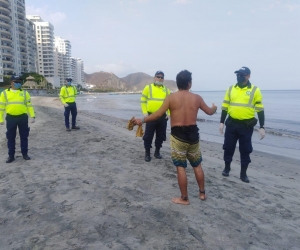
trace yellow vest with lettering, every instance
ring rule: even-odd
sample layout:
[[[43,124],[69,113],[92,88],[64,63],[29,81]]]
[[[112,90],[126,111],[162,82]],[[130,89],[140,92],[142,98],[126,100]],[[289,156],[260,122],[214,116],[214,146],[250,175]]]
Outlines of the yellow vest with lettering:
[[[6,112],[6,114],[15,115],[29,114],[31,118],[36,116],[35,115],[34,109],[31,103],[31,99],[30,95],[27,91],[20,89],[15,91],[9,88],[1,92],[0,99],[0,122],[4,122],[3,115],[4,117],[4,112]]]
[[[249,83],[245,88],[241,88],[236,84],[229,87],[226,92],[223,102],[222,106],[222,110],[226,110],[227,112],[232,118],[240,120],[250,119],[255,117],[255,112],[259,112],[264,110],[264,107],[262,103],[262,96],[261,92],[259,88]]]

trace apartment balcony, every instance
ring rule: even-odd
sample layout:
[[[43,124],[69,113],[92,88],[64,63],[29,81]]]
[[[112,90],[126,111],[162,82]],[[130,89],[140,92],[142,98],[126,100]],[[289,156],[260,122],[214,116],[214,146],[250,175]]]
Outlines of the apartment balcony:
[[[0,27],[2,27],[10,29],[11,27],[11,22],[9,21],[8,23],[8,21],[3,19],[3,16],[0,16]]]
[[[13,63],[12,62],[10,63],[3,63],[3,67],[4,71],[6,69],[13,69],[14,67],[13,68]]]
[[[3,5],[0,0],[0,11],[1,11],[9,15],[11,11],[10,7],[8,6]]]
[[[14,54],[11,50],[3,49],[2,50],[2,55],[7,55],[5,56],[9,55],[8,56],[14,55]],[[9,49],[11,49],[10,47]]]
[[[0,33],[2,34],[11,36],[12,35],[11,30],[1,26],[1,22],[0,24]]]
[[[1,41],[1,47],[5,49],[5,48],[8,49],[6,48],[10,49],[13,48],[13,45],[8,43],[4,42]]]
[[[0,0],[0,4],[1,2],[2,4],[10,6],[10,1],[8,0]]]
[[[2,41],[6,41],[11,43],[12,42],[12,38],[9,36],[1,35],[1,39]]]
[[[23,49],[22,49],[19,51],[23,54],[27,54],[27,51]]]
[[[14,63],[14,59],[11,57],[12,58],[7,57],[3,57],[2,60],[3,63],[9,64],[13,64]]]
[[[12,19],[10,16],[2,11],[0,11],[0,17],[4,19],[5,20],[10,22]]]
[[[21,22],[25,24],[25,15],[22,15],[18,13],[18,22]]]

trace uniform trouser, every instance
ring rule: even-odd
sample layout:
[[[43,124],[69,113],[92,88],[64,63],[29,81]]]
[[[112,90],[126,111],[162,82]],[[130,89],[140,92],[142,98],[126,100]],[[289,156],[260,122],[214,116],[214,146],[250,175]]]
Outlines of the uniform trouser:
[[[68,128],[70,128],[70,124],[69,120],[70,112],[72,116],[72,127],[75,127],[76,123],[77,109],[77,107],[75,101],[74,103],[68,103],[69,106],[67,107],[65,107],[65,113],[64,111],[65,121],[65,126]]]
[[[14,157],[15,153],[15,146],[16,142],[15,140],[17,127],[19,131],[20,139],[21,151],[23,155],[27,155],[28,151],[28,139],[30,127],[29,129],[28,124],[28,115],[26,114],[21,115],[17,116],[14,116],[7,114],[6,119],[6,125],[7,131],[6,133],[8,150],[8,154],[10,157]]]
[[[156,148],[160,149],[162,146],[163,141],[166,141],[166,136],[167,120],[165,115],[155,121],[146,123],[145,133],[143,137],[145,150],[146,149],[148,149],[152,148],[152,142],[154,135],[154,133],[156,133],[155,146]]]
[[[240,156],[241,166],[245,166],[246,167],[251,162],[250,155],[253,149],[251,140],[253,132],[253,128],[248,128],[245,124],[241,124],[231,123],[230,125],[226,125],[225,135],[225,139],[223,147],[224,153],[224,159],[225,163],[231,163],[235,150],[237,142],[238,140],[239,142],[239,146]]]

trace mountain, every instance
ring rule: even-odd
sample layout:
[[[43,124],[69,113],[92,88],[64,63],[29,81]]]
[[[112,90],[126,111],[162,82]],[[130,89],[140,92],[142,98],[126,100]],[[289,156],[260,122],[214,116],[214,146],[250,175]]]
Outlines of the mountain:
[[[91,84],[95,85],[101,89],[119,91],[142,91],[145,86],[153,82],[153,77],[147,74],[140,72],[127,75],[126,77],[120,78],[115,75],[111,73],[101,71],[96,73],[88,74],[85,73],[85,82]],[[177,87],[175,81],[171,80],[164,80],[164,85],[168,87],[172,91],[176,91]]]
[[[125,82],[122,81],[122,80],[112,73],[110,73],[101,71],[99,72],[94,73],[90,74],[86,74],[85,72],[85,82],[91,84],[96,85],[96,88],[108,90],[120,91],[124,91],[128,90],[128,89]]]
[[[140,72],[136,73],[134,73],[130,74],[125,77],[121,78],[121,80],[127,84],[128,88],[130,88],[133,90],[139,90],[137,91],[143,90],[144,87],[148,84],[153,83],[154,77],[151,76],[147,74]],[[177,90],[177,86],[175,81],[171,80],[164,80],[164,85],[168,87],[171,91],[175,91]]]

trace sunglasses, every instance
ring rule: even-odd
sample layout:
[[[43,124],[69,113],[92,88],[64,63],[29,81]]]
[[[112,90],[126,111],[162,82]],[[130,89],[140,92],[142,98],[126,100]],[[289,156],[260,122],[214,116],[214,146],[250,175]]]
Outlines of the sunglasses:
[[[164,77],[160,76],[156,76],[156,78],[160,79],[164,79]]]
[[[15,83],[23,83],[20,81],[12,81]]]

